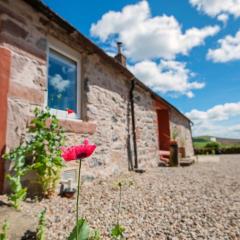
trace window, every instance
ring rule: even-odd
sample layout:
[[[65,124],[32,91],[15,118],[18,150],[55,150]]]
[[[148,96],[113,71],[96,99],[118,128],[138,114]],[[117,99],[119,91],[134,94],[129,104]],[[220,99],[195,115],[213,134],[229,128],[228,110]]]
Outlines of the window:
[[[48,61],[48,83],[47,104],[53,113],[60,117],[64,118],[68,117],[75,118],[80,118],[79,109],[79,94],[80,90],[79,77],[79,63],[77,58],[72,58],[53,48],[49,48]],[[67,112],[68,108],[75,112],[69,115],[68,116]]]

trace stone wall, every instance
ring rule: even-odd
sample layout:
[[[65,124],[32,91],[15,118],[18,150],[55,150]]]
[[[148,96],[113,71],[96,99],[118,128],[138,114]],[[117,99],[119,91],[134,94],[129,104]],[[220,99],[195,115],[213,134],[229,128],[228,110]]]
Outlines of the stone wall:
[[[135,112],[136,132],[137,143],[138,155],[138,159],[140,168],[148,166],[157,167],[159,159],[158,148],[159,148],[158,137],[157,115],[152,97],[151,98],[150,93],[144,90],[139,87],[136,87],[136,91],[134,93]]]
[[[103,63],[99,57],[95,55],[91,55],[86,58],[84,62],[84,80],[87,84],[86,94],[87,94],[86,114],[89,121],[96,121],[97,125],[97,130],[92,138],[98,147],[96,153],[92,159],[94,162],[93,166],[103,166],[104,168],[100,169],[100,174],[119,173],[120,170],[127,170],[131,158],[134,161],[132,138],[132,122],[130,110],[129,94],[131,83],[126,77],[107,65]],[[157,152],[156,117],[156,113],[153,108],[153,104],[152,99],[149,93],[137,87],[134,92],[134,98],[136,130],[139,166],[144,167],[157,166],[158,157]]]
[[[82,120],[61,120],[61,124],[66,130],[68,145],[79,144],[86,136],[97,145],[97,149],[93,157],[83,164],[86,179],[91,179],[98,176],[106,176],[127,170],[130,158],[133,158],[132,129],[129,102],[129,94],[131,83],[127,77],[113,66],[105,61],[98,55],[94,53],[90,53],[74,34],[70,35],[61,27],[34,10],[22,1],[9,0],[0,2],[0,46],[9,50],[12,56],[10,83],[8,98],[7,136],[6,143],[8,149],[15,148],[26,135],[26,124],[32,116],[32,112],[35,107],[44,107],[47,75],[47,46],[49,38],[58,40],[81,54],[81,110]],[[157,166],[158,157],[157,150],[157,136],[156,115],[150,94],[138,87],[135,91],[135,101],[138,153],[140,167]]]
[[[96,174],[106,175],[118,173],[122,169],[127,170],[128,165],[127,152],[128,118],[127,120],[128,102],[129,91],[130,85],[129,80],[104,63],[96,54],[85,57],[84,66],[84,75],[86,99],[86,111],[87,121],[95,121],[97,125],[96,133],[93,135],[92,140],[97,144],[97,149],[91,161],[91,166],[100,168],[94,170]]]
[[[44,34],[36,30],[33,17],[34,13],[31,14],[29,7],[23,8],[21,1],[4,1],[0,3],[0,45],[11,52],[11,71],[8,96],[8,116],[7,121],[8,123],[6,144],[9,149],[18,145],[25,134],[26,123],[27,123],[32,114],[32,110],[37,106],[43,106],[44,102],[44,96],[46,72],[46,47],[39,46],[39,42],[44,38]]]
[[[193,145],[192,143],[192,139],[191,126],[189,121],[183,116],[178,113],[175,109],[171,109],[170,114],[170,130],[173,135],[174,130],[175,131],[177,132],[177,138],[178,146],[181,147],[185,147],[186,155],[190,157],[194,155]]]

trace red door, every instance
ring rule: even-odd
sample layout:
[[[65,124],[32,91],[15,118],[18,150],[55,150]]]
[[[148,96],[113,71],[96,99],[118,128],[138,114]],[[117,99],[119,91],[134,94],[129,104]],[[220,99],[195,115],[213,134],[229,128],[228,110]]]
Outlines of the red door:
[[[4,192],[3,191],[4,181],[4,162],[2,158],[2,154],[4,153],[6,145],[6,138],[7,118],[7,97],[9,85],[10,73],[11,56],[9,50],[4,48],[0,48],[0,193]]]
[[[169,117],[169,113],[167,109],[159,109],[161,110],[157,110],[158,122],[159,140],[159,149],[162,150],[169,151],[170,145],[170,128]]]

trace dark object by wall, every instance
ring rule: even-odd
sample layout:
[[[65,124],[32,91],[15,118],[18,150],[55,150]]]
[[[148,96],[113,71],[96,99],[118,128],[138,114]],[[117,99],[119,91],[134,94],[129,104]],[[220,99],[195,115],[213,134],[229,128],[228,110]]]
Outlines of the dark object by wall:
[[[178,147],[177,143],[171,143],[170,146],[170,166],[178,166],[179,162],[178,155]]]

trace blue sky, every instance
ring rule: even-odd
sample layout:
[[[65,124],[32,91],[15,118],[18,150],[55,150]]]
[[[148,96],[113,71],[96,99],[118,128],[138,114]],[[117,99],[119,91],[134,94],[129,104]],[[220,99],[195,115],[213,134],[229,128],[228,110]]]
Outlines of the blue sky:
[[[193,129],[195,135],[202,135],[206,134],[240,138],[240,4],[240,0],[170,0],[151,0],[147,1],[125,0],[118,1],[96,0],[83,1],[75,0],[43,0],[47,5],[110,54],[114,54],[114,42],[120,39],[125,46],[124,50],[129,60],[129,68],[144,82],[177,107],[194,121],[195,125]]]

